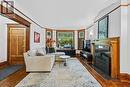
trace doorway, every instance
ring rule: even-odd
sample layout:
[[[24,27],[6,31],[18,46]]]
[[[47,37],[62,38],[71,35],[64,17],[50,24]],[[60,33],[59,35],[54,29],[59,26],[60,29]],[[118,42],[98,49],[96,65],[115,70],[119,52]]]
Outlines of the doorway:
[[[23,25],[17,24],[9,24],[7,25],[8,27],[8,60],[9,64],[24,64],[24,58],[23,53],[27,51],[28,49],[29,51],[29,28]]]

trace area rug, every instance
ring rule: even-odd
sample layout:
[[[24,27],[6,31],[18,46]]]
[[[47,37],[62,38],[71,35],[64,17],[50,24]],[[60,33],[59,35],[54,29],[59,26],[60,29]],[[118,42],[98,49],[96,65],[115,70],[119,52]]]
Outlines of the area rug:
[[[2,80],[8,76],[14,73],[23,67],[23,65],[11,65],[2,69],[0,69],[0,80]]]
[[[24,78],[21,82],[16,85],[16,87],[101,87],[101,86],[97,80],[89,73],[86,69],[78,60],[78,59],[74,58],[76,59],[71,59],[67,60],[67,66],[63,66],[65,65],[62,63],[55,63],[55,64],[51,72],[49,73],[31,73]]]

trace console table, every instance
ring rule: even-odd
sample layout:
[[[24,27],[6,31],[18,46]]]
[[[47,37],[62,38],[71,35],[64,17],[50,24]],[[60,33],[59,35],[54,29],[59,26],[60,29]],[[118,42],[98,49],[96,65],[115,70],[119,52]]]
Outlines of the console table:
[[[55,51],[60,52],[64,52],[65,54],[66,55],[70,55],[68,56],[75,57],[76,55],[76,50],[74,49],[64,48],[62,49],[58,49]]]

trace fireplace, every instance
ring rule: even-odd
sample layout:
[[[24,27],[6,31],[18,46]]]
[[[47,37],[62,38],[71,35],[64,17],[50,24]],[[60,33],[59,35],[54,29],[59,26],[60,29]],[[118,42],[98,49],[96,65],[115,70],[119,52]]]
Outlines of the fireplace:
[[[105,74],[111,77],[112,78],[118,78],[120,74],[120,58],[119,54],[120,50],[119,41],[120,41],[119,39],[121,38],[117,37],[114,37],[116,38],[110,38],[103,40],[94,40],[92,46],[93,63],[94,68],[95,67]]]
[[[101,70],[103,73],[109,76],[111,76],[111,47],[108,45],[95,45],[95,49],[94,60],[93,58],[94,62],[94,66]]]

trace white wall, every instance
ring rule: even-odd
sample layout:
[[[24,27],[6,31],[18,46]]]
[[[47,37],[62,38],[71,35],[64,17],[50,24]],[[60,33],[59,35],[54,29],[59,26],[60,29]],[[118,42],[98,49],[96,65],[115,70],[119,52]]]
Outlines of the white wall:
[[[129,71],[128,64],[129,62],[130,64],[130,61],[128,61],[128,47],[127,43],[128,45],[127,39],[128,37],[127,32],[128,34],[127,29],[127,7],[123,7],[122,5],[121,10],[121,30],[120,43],[120,71],[121,73],[125,73]]]
[[[106,14],[113,10],[115,8],[119,6],[120,4],[120,0],[118,0],[118,2],[112,4],[106,8],[103,8],[98,14],[95,19],[95,21],[99,19],[105,15]]]
[[[7,60],[7,23],[17,23],[15,22],[0,15],[0,62],[8,61]]]
[[[29,21],[31,23],[30,32],[30,49],[38,48],[42,46],[43,47],[45,47],[45,29],[43,29],[32,22],[32,21],[25,17],[21,14],[17,12],[16,13],[18,14],[22,17]],[[0,62],[8,61],[7,60],[7,23],[17,23],[7,18],[0,15]],[[36,32],[40,33],[40,37],[41,35],[40,39],[40,43],[34,43],[34,32]],[[30,15],[29,16],[30,18]]]
[[[85,30],[85,40],[87,40],[87,36],[89,36],[87,34],[88,30],[86,28]]]
[[[128,37],[130,37],[130,4],[128,7]],[[128,43],[128,61],[130,61],[130,52],[129,54],[130,50],[130,38],[127,38],[128,40],[127,39]],[[130,67],[130,63],[127,64],[129,64],[128,67],[129,68]],[[130,68],[128,72],[129,72],[130,75]],[[130,2],[130,0],[129,0],[129,4]]]
[[[123,6],[110,13],[109,16],[109,26],[108,37],[120,37],[120,72],[123,73],[130,73],[130,68],[129,70],[130,64],[130,53],[129,55],[130,49],[130,39],[127,37],[130,37],[130,25],[129,23],[127,29],[127,7],[123,7]],[[102,10],[95,19],[95,21],[99,19],[106,14],[112,10],[116,7],[119,6],[119,3],[115,3],[117,4],[114,4],[110,6],[109,7]],[[92,39],[90,38],[95,36],[95,33],[94,35],[90,37],[90,32],[94,32],[94,30],[98,33],[99,32],[94,29],[98,29],[97,28],[97,26],[95,27],[93,26],[87,30],[87,39]],[[128,17],[129,15],[128,22],[130,23],[130,7],[129,8],[129,12]],[[125,3],[124,1],[123,3]]]
[[[78,32],[79,31],[75,30],[75,36],[74,34],[75,41],[74,39],[75,43],[75,49],[78,49]]]
[[[130,0],[128,0],[128,4],[130,4]]]
[[[111,37],[119,37],[121,33],[121,8],[119,8],[110,14],[109,15],[109,31],[108,36]]]
[[[93,36],[94,38],[93,30],[94,32],[94,26],[91,26],[91,27],[87,29],[86,36],[86,40],[87,40],[91,39],[91,41]]]
[[[40,48],[41,47],[45,47],[45,42],[46,44],[45,39],[46,41],[45,36],[45,29],[40,28],[40,27],[33,23],[32,22],[30,29],[30,49]],[[40,43],[34,43],[34,32],[40,33]]]
[[[108,36],[109,38],[114,37],[119,37],[121,33],[121,8],[119,8],[113,12],[109,14],[109,27],[108,25],[109,29],[108,32]],[[87,29],[87,39],[93,39],[91,40],[95,39],[98,39],[98,22],[96,22],[93,26]],[[97,16],[101,17],[100,15]],[[102,15],[104,13],[100,14]],[[91,35],[92,32],[93,35]],[[105,13],[104,14],[105,16]]]
[[[46,36],[45,38],[46,33],[45,29],[44,29],[40,27],[34,23],[29,19],[17,11],[15,9],[15,13],[16,13],[31,23],[30,32],[30,49],[33,49],[38,48],[42,46],[43,47],[45,47],[46,43],[46,38],[45,40]],[[17,8],[26,15],[32,19],[33,19],[33,21],[37,22],[37,20],[33,17],[31,17],[33,16],[24,9],[22,8],[21,7],[16,1],[15,3],[15,7]],[[40,33],[40,43],[34,43],[34,32],[36,32]]]

